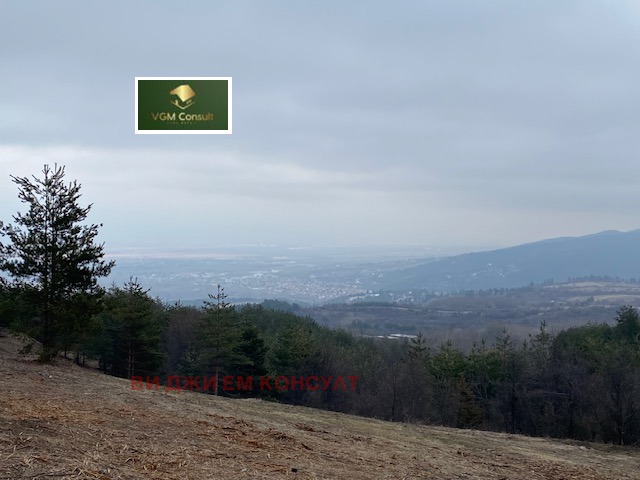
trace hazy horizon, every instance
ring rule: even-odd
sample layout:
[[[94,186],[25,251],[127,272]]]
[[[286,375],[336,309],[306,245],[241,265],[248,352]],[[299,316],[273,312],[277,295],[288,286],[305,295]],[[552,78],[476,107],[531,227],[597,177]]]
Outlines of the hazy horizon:
[[[253,244],[217,245],[188,248],[157,248],[141,246],[121,246],[114,248],[104,247],[109,258],[147,258],[208,258],[225,259],[242,258],[243,254],[250,255],[258,253],[281,253],[321,255],[348,255],[363,258],[369,260],[385,260],[379,256],[391,258],[421,258],[457,255],[461,254],[504,249],[537,242],[559,238],[575,238],[612,232],[617,233],[628,233],[637,229],[627,231],[609,230],[588,233],[584,235],[573,235],[561,237],[541,238],[519,244],[499,245],[456,245],[432,246],[410,245],[369,245],[365,246],[355,245],[309,245]]]

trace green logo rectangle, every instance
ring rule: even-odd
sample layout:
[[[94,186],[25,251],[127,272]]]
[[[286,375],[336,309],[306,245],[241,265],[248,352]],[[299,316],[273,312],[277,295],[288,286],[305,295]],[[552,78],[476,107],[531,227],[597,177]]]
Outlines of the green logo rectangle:
[[[232,77],[135,77],[135,134],[232,134]]]

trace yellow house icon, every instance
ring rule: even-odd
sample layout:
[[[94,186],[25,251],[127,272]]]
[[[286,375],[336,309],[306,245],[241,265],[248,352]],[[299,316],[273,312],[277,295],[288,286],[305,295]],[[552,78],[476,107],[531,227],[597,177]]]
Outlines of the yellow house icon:
[[[177,107],[183,110],[193,105],[194,103],[193,96],[194,98],[196,94],[189,84],[184,84],[177,87],[170,91],[170,95],[175,95],[179,97],[170,102]]]

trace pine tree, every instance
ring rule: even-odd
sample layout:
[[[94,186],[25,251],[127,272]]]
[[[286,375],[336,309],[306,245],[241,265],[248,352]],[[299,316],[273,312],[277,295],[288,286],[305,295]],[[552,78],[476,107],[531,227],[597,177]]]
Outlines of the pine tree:
[[[258,377],[267,374],[265,363],[265,359],[267,351],[267,347],[261,334],[257,327],[246,321],[241,324],[241,343],[237,346],[236,351],[240,358],[244,360],[244,365],[239,366],[238,373],[247,376],[254,376]]]
[[[164,355],[161,349],[162,336],[165,330],[164,309],[160,303],[153,300],[136,280],[131,278],[122,288],[113,286],[105,298],[103,310],[98,316],[101,331],[96,337],[94,351],[99,356],[101,369],[113,375],[128,378],[134,376],[158,374],[158,370],[164,361]]]
[[[297,322],[284,329],[278,336],[273,348],[272,361],[272,365],[277,375],[289,376],[298,374],[303,370],[306,361],[314,352],[316,344],[313,334],[307,326],[302,322]]]
[[[249,362],[241,350],[242,340],[242,332],[240,327],[239,318],[234,306],[226,302],[227,295],[222,287],[217,285],[217,295],[209,294],[210,301],[205,302],[205,318],[198,338],[199,365],[203,375],[208,375],[217,379],[213,394],[218,395],[219,391],[219,385],[223,376],[236,373],[238,367],[246,366]]]
[[[48,361],[60,351],[79,347],[83,322],[97,309],[98,301],[105,291],[97,284],[98,278],[108,275],[115,262],[104,261],[103,244],[96,243],[99,225],[84,223],[92,206],[80,207],[79,202],[81,185],[74,181],[65,184],[65,169],[56,165],[52,168],[45,164],[42,172],[44,178],[10,177],[18,187],[18,198],[29,207],[27,213],[18,213],[13,216],[14,225],[0,223],[0,239],[8,238],[8,242],[0,242],[0,271],[6,272],[13,281],[12,286],[18,289],[34,308],[34,322],[30,323],[26,318],[20,328],[42,342],[41,360]]]
[[[640,316],[637,309],[630,305],[624,305],[617,312],[615,329],[621,338],[630,343],[637,343],[640,339]]]
[[[414,360],[426,367],[429,363],[431,358],[431,350],[427,343],[426,339],[422,332],[419,332],[415,338],[411,338],[409,346],[408,354],[410,359]]]

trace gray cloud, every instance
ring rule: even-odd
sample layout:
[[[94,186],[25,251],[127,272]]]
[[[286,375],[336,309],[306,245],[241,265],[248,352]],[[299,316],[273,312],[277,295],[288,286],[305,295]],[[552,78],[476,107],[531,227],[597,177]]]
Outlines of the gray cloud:
[[[243,242],[369,244],[480,244],[503,245],[550,236],[639,227],[633,207],[640,199],[635,187],[638,178],[640,78],[640,9],[632,2],[445,2],[279,2],[187,2],[178,10],[173,2],[30,2],[6,1],[0,23],[0,60],[4,66],[0,86],[0,218],[7,218],[17,207],[8,174],[37,173],[44,162],[67,163],[70,176],[80,178],[99,218],[105,218],[105,238],[117,244],[194,244]],[[133,134],[133,88],[134,76],[234,76],[234,133],[230,136],[137,136]]]

